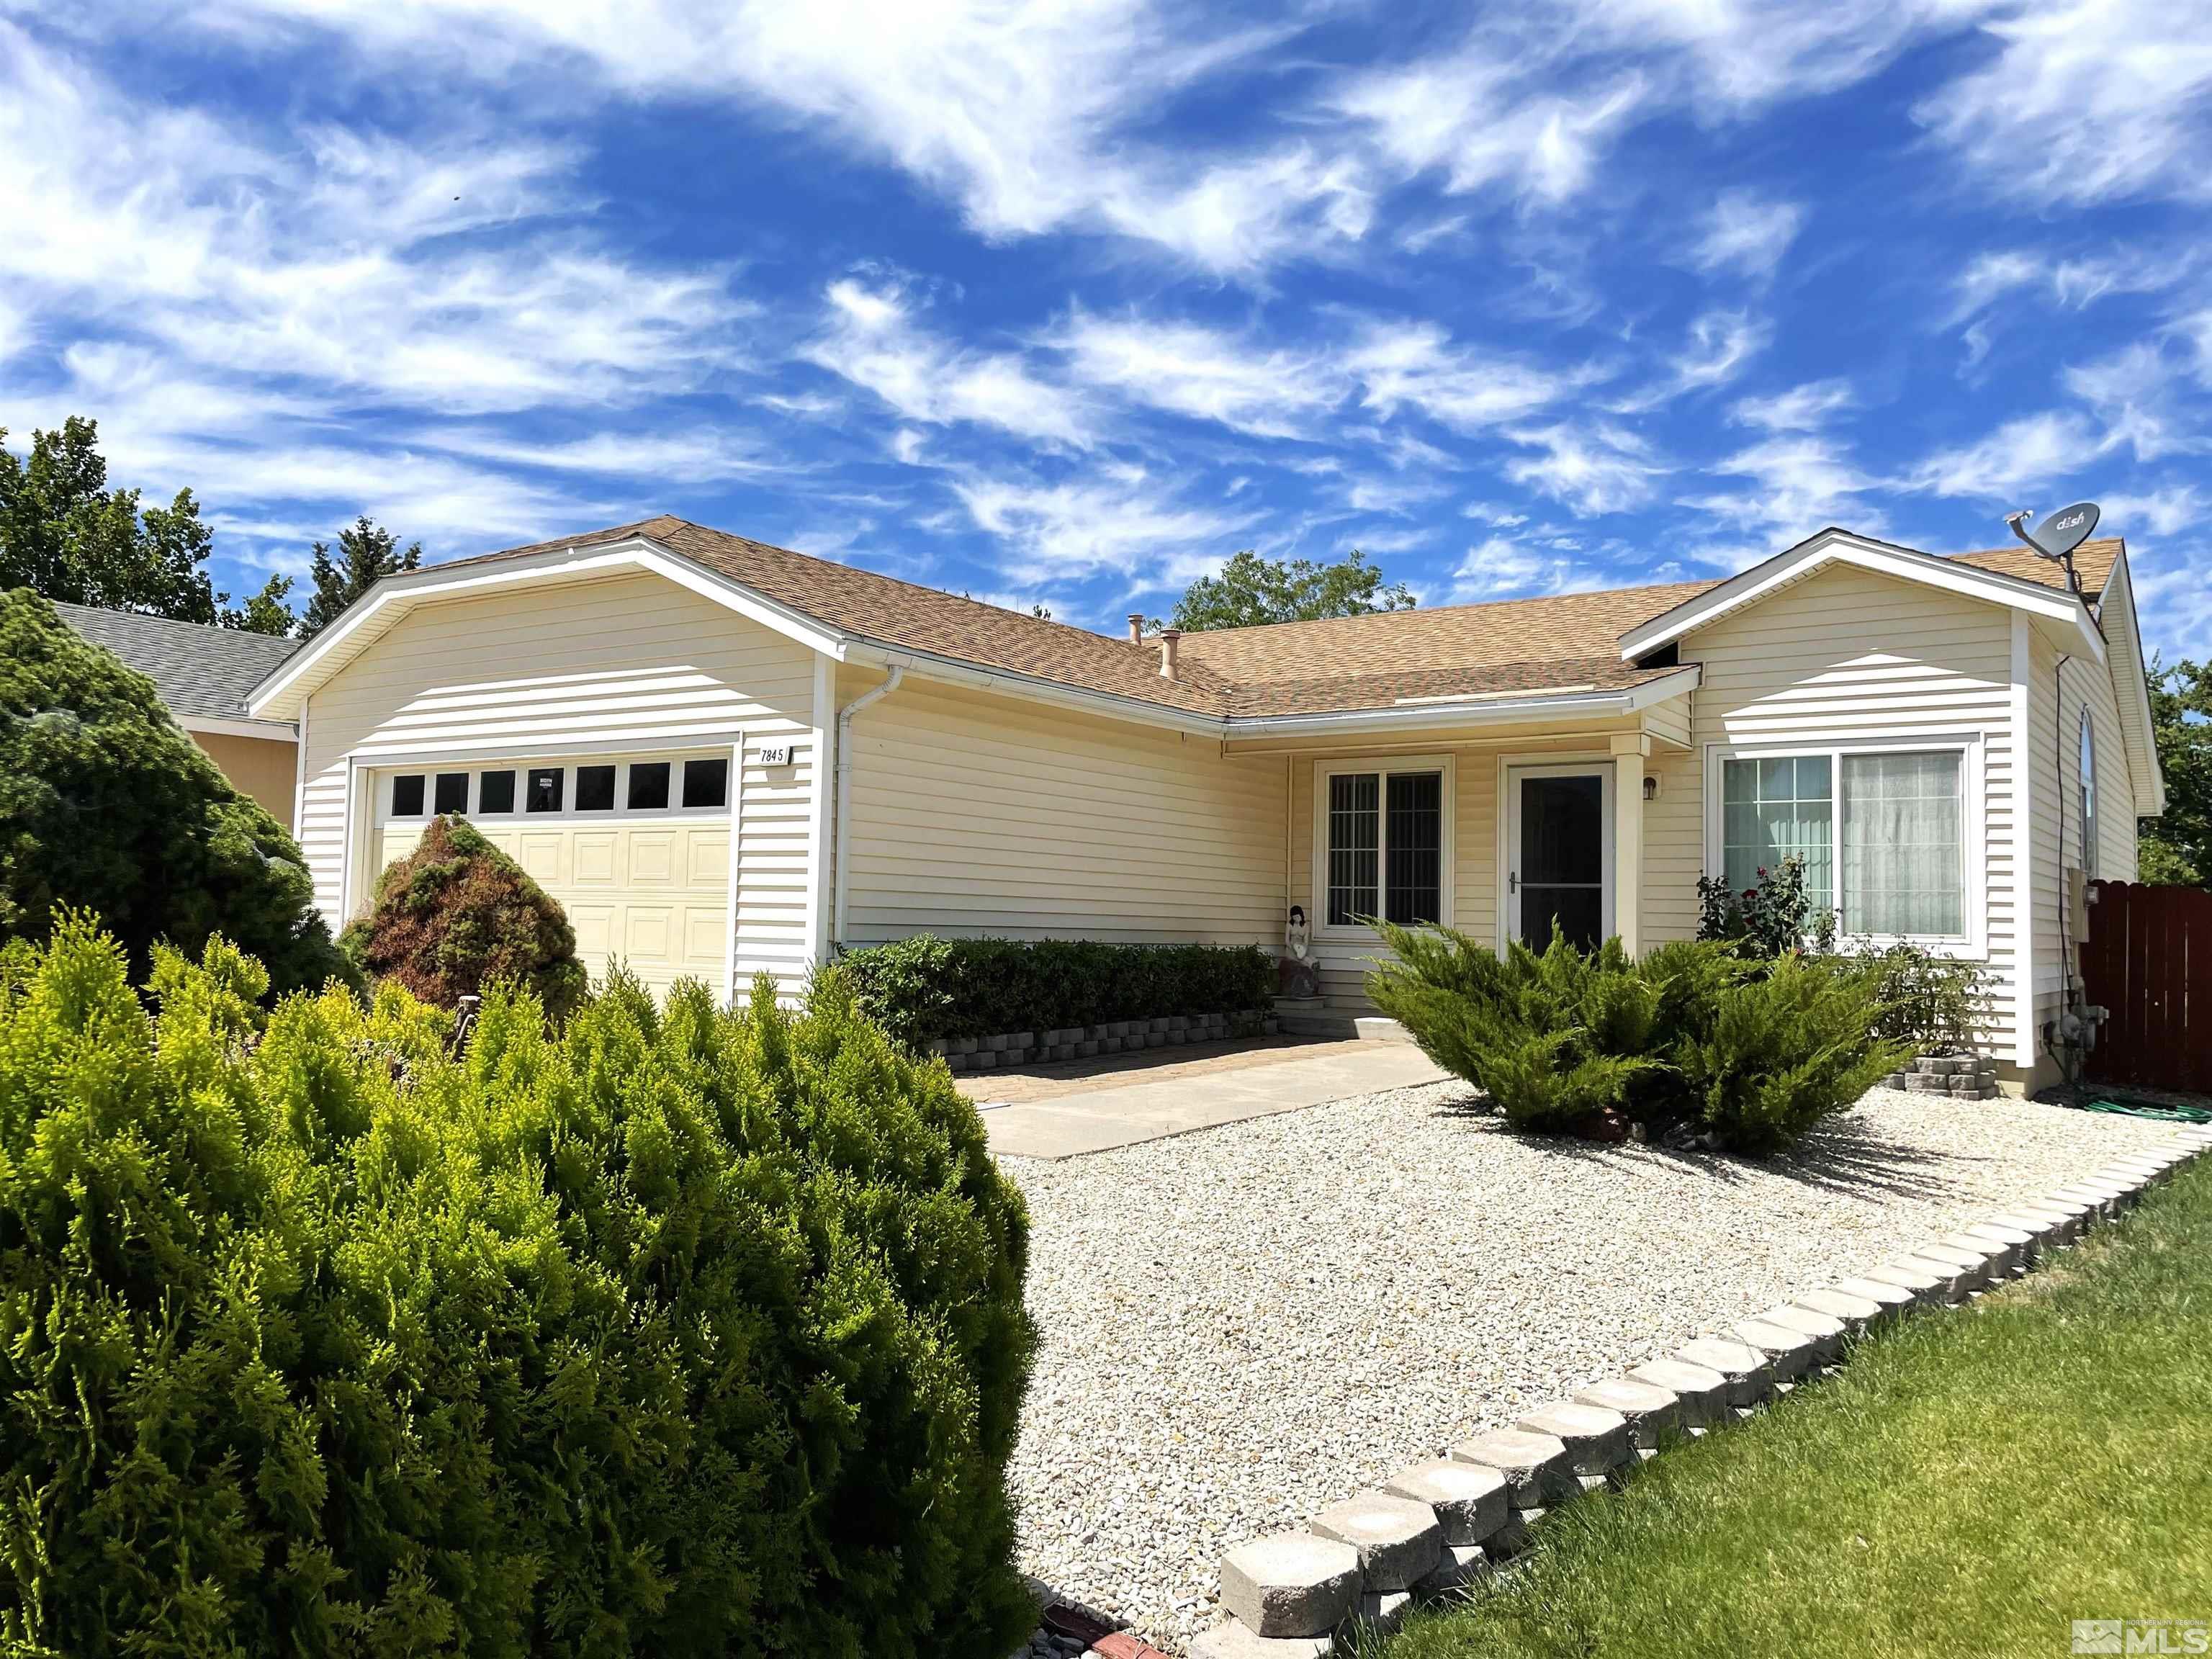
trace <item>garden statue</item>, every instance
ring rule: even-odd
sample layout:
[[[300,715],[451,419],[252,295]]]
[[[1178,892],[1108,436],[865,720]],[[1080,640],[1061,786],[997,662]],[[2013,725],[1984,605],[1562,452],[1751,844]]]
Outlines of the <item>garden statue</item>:
[[[1322,994],[1317,965],[1311,957],[1310,932],[1303,906],[1291,905],[1285,934],[1285,950],[1279,964],[1279,995],[1287,998],[1319,998]]]

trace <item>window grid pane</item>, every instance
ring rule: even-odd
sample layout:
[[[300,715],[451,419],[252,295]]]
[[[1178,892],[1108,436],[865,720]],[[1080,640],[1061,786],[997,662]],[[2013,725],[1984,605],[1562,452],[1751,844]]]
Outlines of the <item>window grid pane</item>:
[[[1844,757],[1843,921],[1854,934],[1960,936],[1965,933],[1961,756],[1955,750],[1854,755]]]
[[[1390,921],[1402,925],[1434,924],[1440,921],[1440,895],[1442,803],[1440,772],[1392,775],[1387,780],[1388,816],[1386,845],[1385,914]]]
[[[1379,866],[1379,775],[1365,773],[1334,775],[1329,778],[1328,926],[1348,926],[1377,913]]]
[[[1755,884],[1759,869],[1773,870],[1793,854],[1804,861],[1807,897],[1814,912],[1827,910],[1834,906],[1832,774],[1828,756],[1753,761],[1729,760],[1723,763],[1723,877],[1729,887],[1740,892]]]

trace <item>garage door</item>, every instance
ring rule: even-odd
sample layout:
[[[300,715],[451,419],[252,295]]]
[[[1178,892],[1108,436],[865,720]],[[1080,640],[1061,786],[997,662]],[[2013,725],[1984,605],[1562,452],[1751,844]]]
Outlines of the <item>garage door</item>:
[[[617,958],[657,990],[664,991],[679,977],[696,977],[720,988],[728,969],[731,754],[726,750],[634,757],[564,757],[529,763],[505,761],[473,767],[397,768],[374,775],[379,872],[414,848],[432,815],[459,811],[564,907],[575,933],[580,956],[596,982]]]

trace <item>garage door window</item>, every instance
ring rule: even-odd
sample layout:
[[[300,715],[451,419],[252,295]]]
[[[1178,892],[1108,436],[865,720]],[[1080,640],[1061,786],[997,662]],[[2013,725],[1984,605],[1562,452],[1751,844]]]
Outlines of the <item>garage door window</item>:
[[[616,767],[610,765],[591,765],[577,767],[575,808],[580,811],[611,811],[615,805]]]
[[[470,775],[465,772],[454,773],[441,773],[436,775],[434,788],[434,810],[437,814],[465,813],[468,809]]]
[[[514,809],[516,774],[512,770],[485,771],[478,775],[478,815],[496,815],[511,814]]]
[[[724,807],[727,799],[728,760],[725,757],[684,762],[682,805],[685,809]]]
[[[526,809],[530,813],[558,812],[562,808],[564,773],[560,768],[532,769],[528,775]]]
[[[629,766],[627,809],[633,811],[665,810],[669,803],[671,763],[665,762],[653,763],[634,763]]]
[[[424,814],[425,779],[423,775],[397,775],[392,781],[392,815],[396,817],[420,817]]]

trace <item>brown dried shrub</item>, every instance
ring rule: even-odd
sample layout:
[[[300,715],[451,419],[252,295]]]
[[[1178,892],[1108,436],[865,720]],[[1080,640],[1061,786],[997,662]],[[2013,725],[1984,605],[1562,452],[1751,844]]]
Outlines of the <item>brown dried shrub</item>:
[[[449,1008],[494,982],[516,981],[537,997],[550,1018],[560,1022],[581,1001],[588,983],[563,909],[515,863],[457,813],[432,819],[416,850],[385,871],[372,913],[347,928],[341,943],[370,974],[396,981],[421,1000]]]

